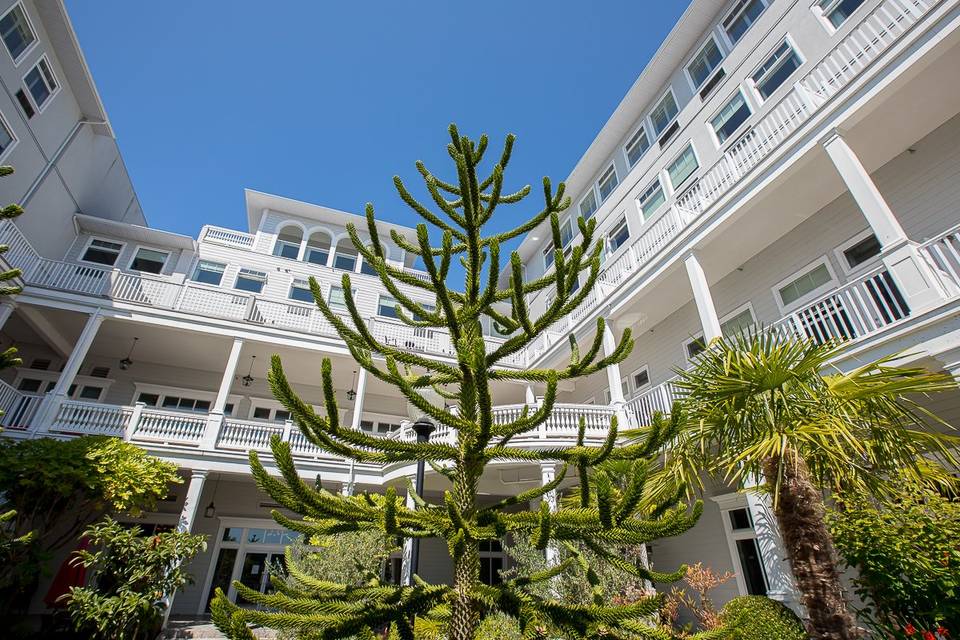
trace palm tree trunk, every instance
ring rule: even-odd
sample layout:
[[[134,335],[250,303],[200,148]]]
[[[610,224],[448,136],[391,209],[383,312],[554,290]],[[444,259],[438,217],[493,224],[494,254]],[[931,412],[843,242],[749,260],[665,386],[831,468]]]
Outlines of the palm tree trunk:
[[[808,631],[815,640],[851,640],[859,637],[852,617],[847,608],[832,540],[824,520],[824,504],[820,493],[812,482],[807,465],[792,449],[788,449],[783,460],[779,491],[776,487],[776,480],[781,470],[781,459],[775,456],[764,460],[764,473],[772,496],[776,490],[774,510],[797,586],[809,617]]]

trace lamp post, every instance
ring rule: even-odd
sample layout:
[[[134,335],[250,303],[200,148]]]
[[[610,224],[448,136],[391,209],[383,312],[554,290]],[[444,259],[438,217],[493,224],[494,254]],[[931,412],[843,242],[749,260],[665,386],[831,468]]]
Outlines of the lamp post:
[[[418,444],[427,443],[431,435],[435,429],[435,425],[431,421],[425,417],[421,417],[411,426],[416,435],[416,440]],[[414,536],[411,541],[411,547],[410,570],[409,575],[410,585],[413,585],[413,576],[418,573],[419,563],[420,539]],[[423,460],[418,460],[416,469],[415,488],[416,494],[421,500],[423,496],[424,484],[425,464]]]

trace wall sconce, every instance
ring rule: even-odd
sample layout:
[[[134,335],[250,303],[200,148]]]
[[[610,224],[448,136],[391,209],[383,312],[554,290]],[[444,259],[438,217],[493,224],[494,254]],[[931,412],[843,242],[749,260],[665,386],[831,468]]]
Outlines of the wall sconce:
[[[121,370],[127,370],[133,363],[131,357],[137,343],[139,337],[134,337],[130,348],[128,353],[126,357],[119,361],[119,366]]]
[[[355,390],[356,386],[357,374],[357,370],[354,370],[354,380],[351,389],[346,393],[347,397],[351,402],[356,399],[357,393]]]
[[[254,364],[256,356],[252,355],[249,369],[247,375],[241,378],[241,382],[244,387],[249,387],[253,383],[255,379],[252,375],[252,368]]]

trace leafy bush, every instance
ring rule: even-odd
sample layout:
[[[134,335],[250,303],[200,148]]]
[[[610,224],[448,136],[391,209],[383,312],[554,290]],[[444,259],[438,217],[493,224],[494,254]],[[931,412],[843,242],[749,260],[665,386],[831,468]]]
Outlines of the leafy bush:
[[[124,638],[131,640],[154,638],[159,630],[166,607],[166,597],[192,580],[182,567],[206,547],[205,536],[179,532],[167,532],[145,537],[138,527],[127,528],[107,517],[103,522],[89,527],[85,532],[97,549],[93,551],[79,551],[73,562],[95,570],[90,587],[73,587],[67,597],[67,608],[75,628],[86,637],[98,639]]]
[[[763,596],[742,596],[730,600],[723,608],[720,615],[721,622],[729,631],[729,640],[808,640],[808,636],[801,621],[792,610],[781,603]]]
[[[859,576],[854,582],[857,593],[867,606],[861,614],[877,631],[903,638],[901,631],[909,625],[922,631],[936,629],[941,623],[949,627],[960,618],[960,500],[945,497],[932,490],[906,488],[898,498],[885,502],[870,501],[860,496],[843,497],[841,509],[829,514],[828,523],[837,548],[847,564],[858,569]],[[958,628],[949,628],[955,634]]]

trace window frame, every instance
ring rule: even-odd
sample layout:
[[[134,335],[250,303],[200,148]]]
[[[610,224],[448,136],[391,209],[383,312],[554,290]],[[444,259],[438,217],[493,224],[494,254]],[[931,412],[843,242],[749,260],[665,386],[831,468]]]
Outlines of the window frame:
[[[212,260],[204,259],[198,259],[191,272],[190,281],[201,285],[217,287],[221,287],[228,267],[228,263],[223,263]],[[215,284],[202,281],[196,279],[197,274],[200,270],[202,264],[218,265],[224,268],[221,270],[219,282]]]
[[[39,44],[39,37],[29,14],[23,2],[18,1],[12,5],[9,9],[0,16],[0,21],[19,7],[26,22],[27,26],[33,37],[33,40],[15,59],[4,41],[4,48],[11,57],[15,67],[19,66]]]
[[[309,284],[308,278],[293,277],[291,280],[287,290],[287,301],[302,304],[315,304]],[[294,289],[307,291],[310,295],[310,300],[301,300],[292,296]]]
[[[62,84],[55,71],[46,54],[42,54],[38,59],[35,64],[30,67],[21,79],[21,84],[27,98],[35,109],[37,115],[42,114],[53,101],[60,92],[62,88]],[[41,64],[45,64],[56,85],[50,92],[42,105],[38,105],[35,98],[26,81],[26,77],[32,73],[34,69],[39,68]],[[41,68],[40,74],[43,81],[47,84],[48,80]]]
[[[713,114],[707,121],[707,127],[718,149],[723,149],[733,144],[742,137],[745,131],[751,127],[750,118],[754,115],[755,111],[746,94],[739,85],[729,98]],[[747,116],[724,140],[720,140],[714,120],[719,117],[721,113],[729,104],[735,100],[738,94],[749,112]]]
[[[757,518],[751,504],[752,500],[747,492],[725,494],[711,498],[717,505],[720,512],[723,529],[731,557],[732,565],[735,570],[735,581],[740,595],[748,595],[749,591],[737,544],[739,540],[754,539],[760,558],[760,564],[767,593],[769,595],[771,588],[771,582],[763,556],[756,527]],[[733,529],[730,513],[740,509],[745,509],[749,516],[751,524],[750,528]]]
[[[723,18],[719,21],[718,26],[731,50],[739,43],[742,38],[750,29],[763,15],[769,7],[772,0],[758,0],[763,8],[754,21],[749,24],[746,29],[737,40],[733,40],[725,23],[727,23],[731,16],[734,15],[739,0],[734,0],[730,7],[726,12]],[[746,7],[754,0],[745,0],[737,13],[738,16],[742,14]]]
[[[89,236],[84,246],[77,259],[78,262],[104,268],[117,268],[117,263],[126,248],[126,242],[120,241],[99,236]],[[120,248],[117,253],[117,257],[113,264],[109,265],[87,260],[84,258],[95,240],[119,244]]]
[[[846,275],[859,274],[874,268],[881,262],[883,251],[882,244],[880,253],[855,266],[850,266],[845,253],[849,249],[875,234],[872,229],[868,227],[837,246],[834,250],[835,255],[841,267],[842,272]]]
[[[629,168],[635,167],[646,155],[652,146],[651,139],[645,120],[641,120],[638,127],[634,130],[632,134],[627,140],[622,147],[626,163]],[[641,153],[637,156],[636,161],[631,162],[630,158],[629,145],[642,133],[643,138],[646,142],[646,146]]]
[[[652,380],[648,363],[644,363],[630,374],[629,381],[629,387],[632,398],[652,388]],[[646,372],[647,376],[647,381],[644,385],[637,387],[635,377],[641,372]]]
[[[556,249],[555,244],[552,239],[548,239],[542,250],[541,248],[541,254],[543,258],[544,270],[544,274],[555,265],[555,253]]]
[[[676,95],[671,84],[666,89],[655,102],[653,107],[649,112],[647,117],[655,138],[659,139],[662,134],[667,131],[678,118],[681,110],[679,103],[676,98]],[[670,119],[665,124],[662,128],[658,130],[653,119],[653,115],[664,101],[668,94],[672,97],[676,111]]]
[[[377,301],[377,316],[394,319],[399,319],[399,315],[396,310],[396,308],[401,306],[399,302],[392,296],[387,293],[382,292],[378,294]],[[381,308],[383,305],[385,299],[393,301],[393,311],[394,315],[388,315],[381,313]]]
[[[616,254],[623,248],[630,245],[629,241],[631,236],[629,222],[626,215],[622,215],[614,225],[612,225],[606,234],[607,242],[611,256]],[[611,241],[621,228],[625,228],[627,234],[625,240],[616,247],[612,246]]]
[[[661,177],[658,172],[651,183],[647,186],[641,194],[635,198],[636,205],[643,225],[654,216],[667,202],[667,194]],[[643,207],[643,203],[651,198],[641,199],[655,189],[654,186],[658,187],[664,200],[647,215],[644,211]]]
[[[823,255],[787,276],[777,283],[771,288],[775,301],[781,314],[786,314],[800,308],[821,297],[839,285],[839,280],[830,261],[827,256]],[[788,304],[783,303],[780,292],[782,288],[816,269],[821,265],[825,265],[830,276],[829,281]]]
[[[138,273],[143,273],[151,275],[162,275],[168,264],[173,251],[148,245],[138,244],[135,247],[127,264],[126,271],[134,271]],[[145,271],[133,268],[132,264],[136,261],[138,253],[142,249],[158,252],[164,254],[164,259],[159,271],[155,273],[149,271]]]
[[[704,350],[706,349],[707,345],[704,334],[702,330],[690,333],[682,342],[681,347],[683,358],[683,362],[690,363],[694,357],[703,351],[693,355],[689,354],[688,345],[698,341],[704,345]]]
[[[0,125],[7,133],[10,137],[11,141],[6,148],[0,151],[0,161],[3,161],[12,151],[17,146],[19,139],[13,129],[4,115],[0,112]]]
[[[620,184],[620,179],[614,162],[610,162],[609,166],[602,172],[596,182],[597,193],[600,197],[597,209],[609,198]],[[613,184],[606,195],[603,194],[603,185],[604,181],[609,179],[609,177],[613,177]],[[590,216],[595,215],[596,211]]]
[[[865,0],[861,0],[860,4],[847,16],[838,24],[835,25],[827,13],[837,10],[844,0],[832,0],[833,8],[829,12],[825,9],[821,6],[822,0],[814,0],[810,8],[814,14],[825,28],[829,34],[835,33],[844,26],[851,17],[865,5],[867,4]]]
[[[585,221],[593,218],[599,210],[602,202],[598,197],[600,195],[597,193],[595,183],[592,183],[589,188],[578,201],[577,212],[578,217],[583,217]],[[592,196],[594,203],[594,210],[588,214],[584,214],[582,208],[583,203]]]
[[[805,63],[805,58],[789,34],[787,34],[771,48],[762,60],[747,76],[747,83],[752,87],[754,95],[760,105],[773,98],[783,87],[788,85],[791,78],[800,71]],[[797,67],[766,97],[762,94],[760,86],[764,83],[754,79],[757,74],[785,43],[798,61]],[[778,71],[781,65],[777,65],[765,72],[764,76],[769,76]]]
[[[267,272],[245,267],[240,267],[237,272],[234,278],[233,288],[234,290],[255,295],[261,294],[268,281],[268,276]],[[247,289],[238,288],[237,283],[242,278],[249,280],[259,280],[261,283],[261,287],[258,291],[254,291]],[[255,276],[262,276],[261,280]]]
[[[751,301],[747,301],[718,319],[721,329],[721,333],[724,337],[728,337],[723,331],[723,326],[731,320],[747,311],[750,315],[751,321],[750,329],[755,330],[758,326],[757,317]]]
[[[184,410],[163,406],[167,396],[175,397],[179,399],[188,399],[196,401],[209,401],[211,407],[205,412],[208,413],[212,410],[216,400],[217,392],[148,383],[135,383],[131,404],[136,404],[141,394],[152,394],[158,396],[156,405],[146,405],[152,408],[163,411],[178,411],[193,415],[201,415],[204,411]],[[225,405],[231,405],[231,413],[227,413],[225,407],[225,414],[237,418],[237,409],[243,396],[231,393],[227,397]]]
[[[695,49],[695,53],[687,59],[683,66],[684,74],[688,81],[692,89],[694,94],[698,94],[701,89],[714,75],[722,66],[726,59],[727,55],[716,36],[714,30],[711,30]],[[698,85],[689,69],[691,65],[701,54],[707,47],[711,39],[720,55],[720,59],[715,67],[712,68]]]
[[[664,167],[671,187],[674,193],[679,192],[681,186],[685,185],[702,168],[702,164],[692,139],[691,139]],[[675,184],[673,178],[670,174],[670,169],[686,152],[690,148],[697,166],[686,176],[680,182]]]

